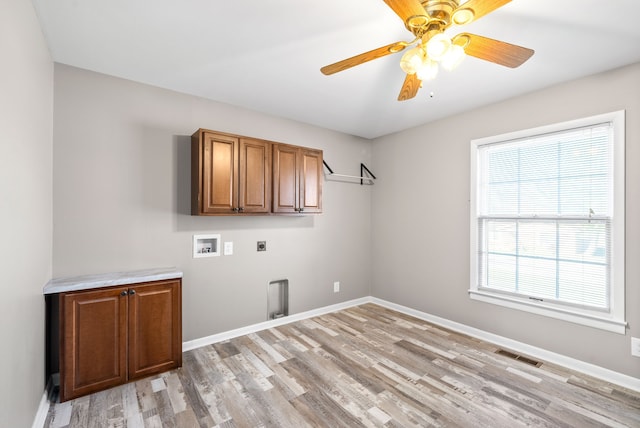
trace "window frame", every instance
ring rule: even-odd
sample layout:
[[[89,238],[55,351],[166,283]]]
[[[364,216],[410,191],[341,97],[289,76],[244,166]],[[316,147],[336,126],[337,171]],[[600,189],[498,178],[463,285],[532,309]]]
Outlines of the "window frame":
[[[470,287],[468,291],[471,299],[558,319],[625,335],[627,325],[625,318],[625,110],[612,112],[569,121],[472,140],[470,146]],[[613,128],[612,156],[613,168],[611,243],[611,284],[609,292],[609,310],[594,309],[541,300],[533,300],[528,297],[502,293],[498,290],[479,289],[478,249],[481,244],[479,235],[478,220],[479,216],[478,209],[480,205],[478,187],[480,183],[480,148],[488,144],[498,144],[576,128],[591,126],[607,122],[611,123]]]

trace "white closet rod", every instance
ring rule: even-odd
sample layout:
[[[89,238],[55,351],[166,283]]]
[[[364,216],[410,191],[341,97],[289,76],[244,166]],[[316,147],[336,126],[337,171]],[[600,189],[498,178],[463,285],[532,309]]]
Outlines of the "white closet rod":
[[[342,174],[338,174],[334,173],[330,166],[323,159],[323,165],[328,169],[330,177],[331,176],[346,178],[359,179],[361,185],[364,184],[364,180],[369,180],[373,185],[373,181],[377,178],[374,175],[362,162],[360,166],[361,170],[361,176],[346,175]],[[364,176],[365,171],[371,176]]]
[[[358,176],[348,175],[333,173],[326,174],[330,176],[331,176],[347,178],[360,179],[364,179],[372,181],[375,179],[371,177],[362,176]]]

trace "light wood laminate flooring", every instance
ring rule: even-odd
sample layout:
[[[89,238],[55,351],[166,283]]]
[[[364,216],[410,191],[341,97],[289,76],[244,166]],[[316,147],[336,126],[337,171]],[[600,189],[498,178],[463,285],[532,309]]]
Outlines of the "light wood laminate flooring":
[[[640,427],[640,394],[545,362],[537,366],[525,359],[517,360],[498,353],[496,346],[374,304],[366,304],[247,335],[186,352],[180,369],[63,403],[52,404],[44,427],[296,427],[512,427],[523,426],[546,427]]]

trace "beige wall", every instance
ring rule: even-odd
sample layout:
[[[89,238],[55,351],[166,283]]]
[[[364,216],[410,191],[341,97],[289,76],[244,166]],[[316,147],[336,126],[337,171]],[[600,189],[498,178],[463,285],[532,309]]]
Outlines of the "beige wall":
[[[370,186],[324,181],[323,215],[296,217],[199,217],[190,215],[190,134],[201,127],[322,149],[326,160],[335,172],[358,174],[360,162],[371,163],[371,145],[368,141],[282,119],[87,71],[55,64],[54,145],[54,277],[175,265],[184,272],[183,305],[184,341],[191,340],[266,320],[268,281],[289,278],[290,314],[370,295]],[[234,255],[194,260],[191,253],[192,235],[197,233],[221,233],[223,241],[234,241]],[[255,244],[260,240],[267,240],[267,251],[258,253]],[[341,281],[341,292],[333,294],[333,281]]]
[[[44,301],[41,289],[51,276],[52,226],[52,140],[53,66],[31,2],[20,0],[3,0],[0,4],[0,244],[0,258],[3,275],[0,304],[0,341],[2,348],[0,355],[0,377],[4,386],[0,389],[0,427],[26,427],[31,426],[44,390]]]
[[[630,336],[640,337],[640,224],[636,221],[640,216],[640,63],[628,67],[566,83],[376,140],[374,144],[374,169],[379,176],[373,196],[373,295],[390,301],[632,376],[640,377],[640,359],[630,355]],[[626,318],[630,327],[625,336],[471,300],[468,295],[469,283],[469,140],[603,113],[626,108]]]

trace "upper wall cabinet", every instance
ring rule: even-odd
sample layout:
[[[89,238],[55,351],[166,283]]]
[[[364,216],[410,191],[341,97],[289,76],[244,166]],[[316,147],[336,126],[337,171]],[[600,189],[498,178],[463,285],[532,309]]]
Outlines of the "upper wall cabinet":
[[[266,214],[270,212],[271,198],[271,142],[200,129],[192,135],[192,215]]]
[[[200,129],[192,135],[192,215],[256,215],[273,213],[278,214],[309,214],[322,212],[322,151],[203,129]]]
[[[322,151],[283,144],[274,144],[273,149],[273,213],[322,213],[322,168],[323,162]]]

